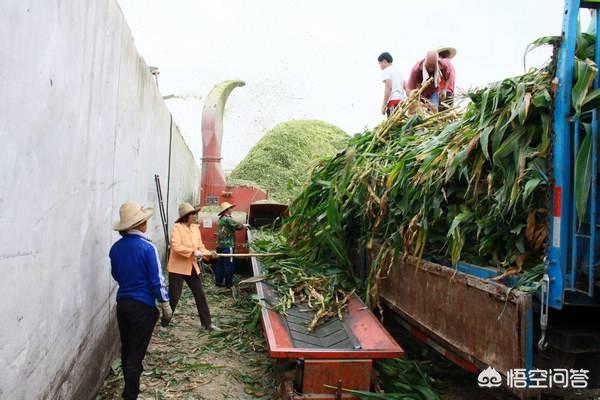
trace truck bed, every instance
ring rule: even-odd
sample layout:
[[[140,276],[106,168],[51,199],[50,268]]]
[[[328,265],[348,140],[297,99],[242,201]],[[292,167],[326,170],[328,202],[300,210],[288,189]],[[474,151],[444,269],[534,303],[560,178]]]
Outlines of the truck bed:
[[[532,299],[531,295],[498,283],[460,272],[455,269],[423,260],[419,263],[415,258],[409,258],[405,261],[401,261],[391,269],[388,276],[382,281],[381,296],[384,303],[407,323],[417,336],[422,336],[423,340],[448,358],[469,370],[483,369],[490,366],[505,375],[508,370],[518,368],[532,368],[533,340],[532,329],[527,329],[533,325]]]

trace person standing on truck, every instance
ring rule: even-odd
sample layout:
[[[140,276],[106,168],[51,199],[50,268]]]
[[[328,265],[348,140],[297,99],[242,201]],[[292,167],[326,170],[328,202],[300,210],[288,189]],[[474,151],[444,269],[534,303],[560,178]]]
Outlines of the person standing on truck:
[[[424,59],[417,62],[412,69],[407,84],[407,91],[412,91],[421,89],[425,82],[427,85],[421,93],[421,98],[427,101],[430,109],[434,112],[439,111],[440,95],[445,98],[446,94],[445,83],[453,80],[450,69],[445,60],[440,60],[437,51],[428,51]]]
[[[382,105],[380,112],[388,117],[393,113],[401,102],[405,99],[404,78],[400,71],[396,67],[392,65],[393,61],[392,57],[387,51],[379,55],[378,59],[379,65],[382,71],[382,80],[384,84],[384,92]]]
[[[455,83],[456,76],[454,67],[451,60],[457,53],[456,49],[451,47],[443,47],[437,49],[438,54],[440,61],[445,63],[449,70],[449,77],[448,81],[442,81],[443,85],[441,93],[440,98],[441,103],[451,106],[453,102]],[[443,110],[447,107],[443,104],[440,104],[440,110]]]
[[[148,220],[153,214],[153,209],[141,207],[137,202],[128,201],[119,208],[120,220],[112,225],[122,236],[110,249],[111,273],[119,287],[117,293],[117,319],[121,342],[121,358],[124,381],[123,399],[130,400],[136,399],[140,390],[140,379],[143,369],[142,363],[159,315],[155,302],[159,301],[163,321],[171,319],[171,311],[168,294],[164,282],[157,248],[146,234]]]
[[[219,213],[218,232],[217,253],[222,254],[233,254],[235,249],[235,232],[242,229],[245,225],[235,221],[232,216],[232,209],[236,206],[227,202],[221,203],[221,210]],[[224,287],[231,289],[233,285],[234,265],[233,257],[218,257],[215,269],[215,283],[217,287]]]
[[[201,257],[207,259],[214,258],[215,253],[207,250],[202,241],[200,229],[197,223],[197,217],[200,207],[194,208],[190,203],[182,203],[178,209],[179,217],[174,225],[171,237],[170,255],[167,268],[169,273],[169,292],[171,308],[174,312],[180,298],[184,280],[190,289],[194,297],[198,314],[202,327],[209,331],[222,331],[219,327],[212,324],[210,311],[201,280],[202,272],[197,259]],[[163,326],[168,325],[168,320]]]

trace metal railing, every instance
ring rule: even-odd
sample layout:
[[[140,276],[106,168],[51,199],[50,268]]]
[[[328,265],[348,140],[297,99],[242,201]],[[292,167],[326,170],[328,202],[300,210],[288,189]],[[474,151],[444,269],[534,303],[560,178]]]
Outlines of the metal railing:
[[[581,117],[572,122],[573,141],[571,165],[574,165],[582,143],[582,134],[591,135],[591,182],[588,191],[588,197],[587,208],[584,215],[578,215],[575,205],[577,188],[572,191],[570,204],[571,222],[571,229],[572,233],[570,246],[571,250],[570,259],[566,269],[565,289],[592,296],[594,295],[595,275],[595,269],[600,264],[599,253],[597,249],[597,231],[600,227],[597,225],[598,203],[598,184],[597,180],[598,162],[598,125],[597,110],[582,113]],[[580,119],[586,120],[591,116],[591,128],[587,133]],[[574,181],[576,172],[574,167],[573,177]]]

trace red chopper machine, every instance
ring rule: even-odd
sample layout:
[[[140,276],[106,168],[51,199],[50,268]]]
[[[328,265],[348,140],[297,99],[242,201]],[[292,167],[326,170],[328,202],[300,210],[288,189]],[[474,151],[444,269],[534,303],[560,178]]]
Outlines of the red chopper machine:
[[[203,242],[210,251],[216,249],[219,205],[226,201],[236,205],[233,214],[233,218],[240,223],[252,223],[264,213],[275,217],[281,214],[287,207],[280,204],[267,202],[268,193],[260,188],[246,185],[231,185],[227,183],[221,164],[221,156],[223,133],[223,113],[228,97],[235,88],[244,86],[245,82],[238,80],[229,80],[217,84],[210,92],[204,104],[202,115],[202,140],[203,144],[201,181],[199,190],[200,204],[203,208],[199,215],[199,223]],[[235,253],[248,253],[248,242],[246,230],[236,232],[236,240]],[[252,213],[248,219],[252,208]]]

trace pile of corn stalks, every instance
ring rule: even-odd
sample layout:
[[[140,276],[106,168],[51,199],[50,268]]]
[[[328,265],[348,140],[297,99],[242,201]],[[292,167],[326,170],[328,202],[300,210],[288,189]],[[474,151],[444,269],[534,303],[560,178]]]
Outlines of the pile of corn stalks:
[[[269,282],[276,291],[279,297],[279,302],[275,307],[280,313],[284,313],[295,304],[304,304],[314,311],[313,319],[307,326],[307,331],[312,331],[323,321],[333,317],[343,318],[343,311],[346,307],[348,301],[356,290],[353,282],[349,281],[345,270],[332,265],[310,262],[306,254],[296,251],[288,246],[284,238],[271,231],[254,231],[255,239],[252,244],[253,251],[262,252],[277,252],[286,254],[287,257],[267,258],[262,261],[263,273],[269,276]]]
[[[421,107],[417,96],[412,96],[386,121],[374,130],[354,137],[344,151],[330,159],[323,160],[315,169],[305,189],[291,206],[291,216],[283,230],[291,246],[307,256],[307,262],[334,265],[345,270],[351,280],[355,279],[352,260],[357,248],[378,249],[365,286],[368,301],[374,304],[378,296],[380,280],[400,257],[412,256],[448,260],[454,265],[460,260],[503,269],[509,275],[540,264],[544,255],[548,232],[549,176],[552,139],[552,90],[555,62],[546,66],[465,94],[469,101],[465,107],[431,115]],[[600,92],[590,90],[597,71],[596,65],[585,56],[593,46],[593,37],[583,34],[580,39],[575,66],[572,115],[580,115],[589,108],[596,107]],[[577,157],[575,179],[577,211],[585,214],[589,186],[589,134],[587,134]],[[542,38],[533,45],[556,42],[557,38]]]
[[[503,276],[521,273],[523,269],[537,272],[524,280],[531,281],[539,275],[547,241],[552,135],[553,80],[555,63],[465,94],[466,105],[432,115],[422,106],[416,92],[400,106],[390,118],[375,129],[353,137],[344,151],[331,158],[322,160],[314,169],[307,185],[291,206],[291,216],[284,224],[281,238],[276,235],[256,240],[256,251],[283,252],[289,256],[264,263],[269,279],[280,295],[279,311],[284,312],[296,303],[305,303],[316,312],[309,331],[330,317],[343,317],[343,310],[356,287],[362,292],[369,306],[377,305],[381,280],[400,257],[428,258],[454,265],[461,260],[480,265],[492,266],[506,271]],[[573,90],[572,114],[586,123],[586,111],[600,106],[600,90],[590,90],[598,68],[588,57],[594,46],[594,37],[583,33],[578,43]],[[581,217],[586,212],[590,165],[591,134],[587,132],[575,161],[576,210]],[[365,247],[375,254],[366,279],[358,279],[355,267],[359,249]],[[556,37],[547,37],[534,42],[531,47],[559,43]]]
[[[291,205],[291,216],[286,222],[280,235],[263,232],[254,244],[255,251],[287,253],[286,257],[264,261],[265,272],[280,296],[279,311],[284,312],[294,304],[305,303],[315,311],[315,317],[307,328],[311,330],[328,317],[342,317],[348,299],[357,287],[371,306],[377,305],[380,281],[400,257],[426,257],[455,264],[460,260],[505,269],[505,275],[521,273],[519,282],[529,284],[537,280],[543,270],[542,260],[548,236],[549,190],[551,183],[553,80],[555,59],[549,65],[466,94],[468,105],[430,115],[414,94],[387,120],[374,130],[355,136],[344,151],[319,163],[302,193]],[[600,107],[600,90],[591,90],[598,69],[592,61],[595,37],[581,33],[578,42],[572,98],[572,116],[580,119],[586,132],[575,162],[574,182],[577,213],[581,219],[586,213],[591,169],[591,136],[587,111]],[[397,399],[402,398],[430,400],[439,399],[429,377],[408,361],[386,360],[379,371],[384,393],[351,392],[359,398]],[[358,279],[355,267],[359,249],[364,247],[376,253],[365,280]],[[534,42],[531,47],[547,44],[557,45],[561,38],[547,37]]]

